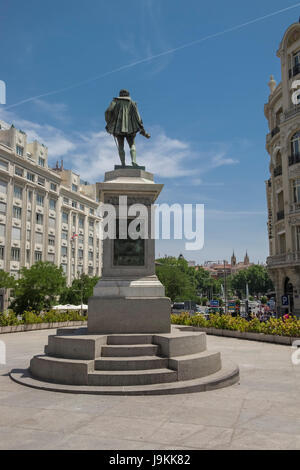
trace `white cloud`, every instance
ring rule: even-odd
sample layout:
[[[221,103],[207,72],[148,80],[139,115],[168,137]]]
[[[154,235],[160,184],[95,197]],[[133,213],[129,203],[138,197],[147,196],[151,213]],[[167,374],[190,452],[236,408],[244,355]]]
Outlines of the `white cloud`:
[[[112,169],[114,164],[119,164],[118,152],[113,137],[104,131],[96,132],[89,131],[85,132],[79,132],[73,131],[68,135],[58,128],[48,124],[41,124],[23,119],[13,112],[2,110],[1,118],[26,132],[29,141],[37,140],[47,146],[50,163],[54,164],[54,159],[64,158],[65,165],[77,172],[84,178],[92,182],[101,180],[105,171]],[[144,166],[152,172],[162,178],[176,178],[189,177],[192,185],[201,184],[201,176],[214,168],[237,163],[237,161],[226,157],[226,150],[221,152],[219,148],[214,152],[213,150],[196,152],[190,143],[179,139],[170,137],[158,126],[149,131],[153,131],[153,135],[149,141],[138,135],[136,139],[137,153],[137,163]],[[63,104],[49,104],[38,99],[37,105],[54,113],[67,110]],[[131,163],[128,145],[125,143],[127,163]]]

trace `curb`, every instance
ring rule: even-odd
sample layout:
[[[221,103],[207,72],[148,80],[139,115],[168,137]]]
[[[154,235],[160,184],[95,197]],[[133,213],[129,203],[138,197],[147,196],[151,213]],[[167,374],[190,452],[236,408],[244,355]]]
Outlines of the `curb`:
[[[0,327],[0,334],[5,334],[9,333],[22,332],[32,331],[36,330],[51,329],[62,327],[81,326],[85,325],[88,323],[85,321],[68,321],[64,322],[41,323],[30,324],[26,324],[7,326]]]

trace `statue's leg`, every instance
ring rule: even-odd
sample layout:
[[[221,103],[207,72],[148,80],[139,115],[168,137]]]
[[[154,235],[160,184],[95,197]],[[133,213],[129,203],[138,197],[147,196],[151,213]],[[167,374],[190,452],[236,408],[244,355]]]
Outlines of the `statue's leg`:
[[[132,162],[132,166],[138,166],[136,160],[136,153],[135,140],[135,136],[128,136],[127,139],[127,141],[129,145],[130,149],[130,153]]]
[[[121,165],[124,166],[125,166],[125,158],[124,141],[124,136],[117,136],[118,148],[119,156],[121,161]]]

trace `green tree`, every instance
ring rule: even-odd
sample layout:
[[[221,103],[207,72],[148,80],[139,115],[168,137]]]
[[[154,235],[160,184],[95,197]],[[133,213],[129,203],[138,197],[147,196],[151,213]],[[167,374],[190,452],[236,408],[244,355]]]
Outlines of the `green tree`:
[[[60,304],[68,304],[79,305],[81,302],[81,294],[82,296],[82,300],[85,305],[88,301],[88,298],[93,295],[93,290],[99,279],[97,276],[91,277],[85,274],[81,274],[80,278],[74,279],[71,286],[65,287],[60,296]]]
[[[181,255],[178,259],[174,257],[165,257],[156,261],[160,264],[156,266],[156,273],[159,279],[165,288],[166,296],[171,298],[172,301],[181,300],[193,300],[197,301],[197,297],[196,286],[197,286],[194,268],[189,268],[186,260]]]
[[[236,292],[240,299],[245,295],[246,289],[246,285],[248,282],[249,294],[254,295],[265,294],[268,290],[273,289],[273,285],[271,280],[265,267],[261,265],[253,265],[246,269],[241,270],[233,276],[231,282],[232,287]]]
[[[49,262],[44,262],[40,261],[28,268],[22,268],[20,272],[21,276],[19,280],[16,283],[14,290],[14,299],[11,306],[16,313],[21,314],[25,311],[32,310],[39,312],[42,310],[50,309],[56,302],[57,296],[59,296],[66,284],[66,279],[64,274],[62,268],[55,265]]]
[[[15,287],[16,281],[14,277],[12,276],[7,272],[3,270],[0,270],[0,288],[7,288],[5,289],[13,288]]]

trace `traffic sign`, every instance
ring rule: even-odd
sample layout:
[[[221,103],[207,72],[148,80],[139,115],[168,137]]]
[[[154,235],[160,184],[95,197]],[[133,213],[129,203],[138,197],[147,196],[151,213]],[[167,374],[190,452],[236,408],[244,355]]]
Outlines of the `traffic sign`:
[[[211,300],[210,302],[210,306],[213,307],[219,307],[219,301],[217,300]]]
[[[282,306],[288,306],[289,304],[289,299],[287,295],[283,295],[281,298],[282,302]]]

